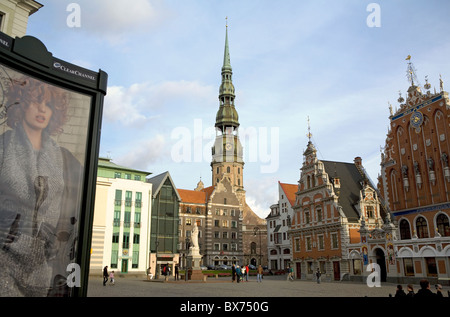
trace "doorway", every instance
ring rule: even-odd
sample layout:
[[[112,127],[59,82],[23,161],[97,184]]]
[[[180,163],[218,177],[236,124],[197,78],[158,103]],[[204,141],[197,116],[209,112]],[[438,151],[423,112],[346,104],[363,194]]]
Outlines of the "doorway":
[[[121,272],[123,273],[127,273],[128,271],[128,259],[122,259]]]
[[[379,248],[378,247],[375,251],[376,261],[380,268],[380,278],[381,282],[386,282],[387,273],[386,268],[386,263],[384,251]]]
[[[338,261],[333,261],[333,265],[334,279],[335,281],[339,281],[340,279],[340,262]]]

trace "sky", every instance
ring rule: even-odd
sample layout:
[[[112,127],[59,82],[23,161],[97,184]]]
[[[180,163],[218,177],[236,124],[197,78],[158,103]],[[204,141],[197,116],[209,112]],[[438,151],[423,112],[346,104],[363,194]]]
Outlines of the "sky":
[[[402,0],[376,1],[350,0],[327,1],[271,0],[77,0],[39,0],[45,6],[30,17],[26,34],[39,38],[55,57],[95,71],[104,70],[108,75],[108,87],[104,102],[100,150],[100,156],[109,157],[117,164],[149,172],[155,176],[169,170],[177,188],[194,189],[201,178],[206,187],[211,185],[211,147],[215,138],[214,125],[219,103],[218,97],[224,53],[225,33],[227,28],[241,139],[244,145],[244,185],[248,205],[263,219],[270,213],[270,205],[278,202],[278,182],[297,184],[308,139],[308,127],[319,159],[352,163],[355,157],[361,157],[363,165],[375,185],[380,171],[381,152],[389,126],[389,103],[395,110],[399,93],[404,97],[410,84],[406,75],[408,54],[415,68],[419,84],[424,85],[426,76],[433,89],[439,90],[439,79],[441,75],[446,92],[450,84],[450,2],[443,0]]]

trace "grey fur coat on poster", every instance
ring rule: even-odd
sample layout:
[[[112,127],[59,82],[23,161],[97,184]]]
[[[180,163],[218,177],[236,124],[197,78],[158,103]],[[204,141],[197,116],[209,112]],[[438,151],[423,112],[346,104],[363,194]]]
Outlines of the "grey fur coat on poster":
[[[78,191],[80,187],[81,167],[72,154],[62,148],[44,132],[42,139],[42,145],[39,151],[34,150],[21,124],[14,129],[6,132],[0,136],[0,296],[47,296],[54,291],[55,276],[67,276],[65,269],[74,256],[72,249],[76,240],[75,224],[78,217],[77,208]]]

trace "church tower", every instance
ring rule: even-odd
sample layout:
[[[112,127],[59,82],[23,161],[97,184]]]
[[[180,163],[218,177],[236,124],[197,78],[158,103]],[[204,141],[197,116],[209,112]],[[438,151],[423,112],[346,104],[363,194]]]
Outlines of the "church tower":
[[[232,80],[232,69],[230,61],[230,56],[228,42],[228,27],[227,25],[225,40],[224,59],[221,74],[222,77],[219,92],[219,110],[217,111],[215,124],[216,132],[216,137],[214,145],[212,148],[212,160],[211,164],[212,172],[212,184],[217,185],[222,179],[226,178],[235,189],[239,190],[243,190],[243,169],[244,165],[243,158],[243,150],[239,138],[239,121],[238,114],[235,107],[235,89]]]

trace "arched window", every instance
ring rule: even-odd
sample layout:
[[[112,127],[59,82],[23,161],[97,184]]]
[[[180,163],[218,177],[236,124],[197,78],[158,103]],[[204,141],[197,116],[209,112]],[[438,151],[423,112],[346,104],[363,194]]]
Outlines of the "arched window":
[[[418,238],[427,238],[429,237],[428,232],[427,222],[425,218],[423,217],[418,217],[416,221],[416,229]]]
[[[228,165],[227,169],[227,173],[230,173],[230,167]]]
[[[251,254],[256,254],[257,252],[256,253],[256,248],[257,246],[255,242],[252,242],[250,246],[251,252]]]
[[[445,214],[441,214],[437,216],[436,221],[437,230],[441,236],[450,236],[449,218]]]
[[[407,239],[411,239],[411,233],[409,223],[406,219],[404,219],[400,221],[400,236],[401,240]]]

